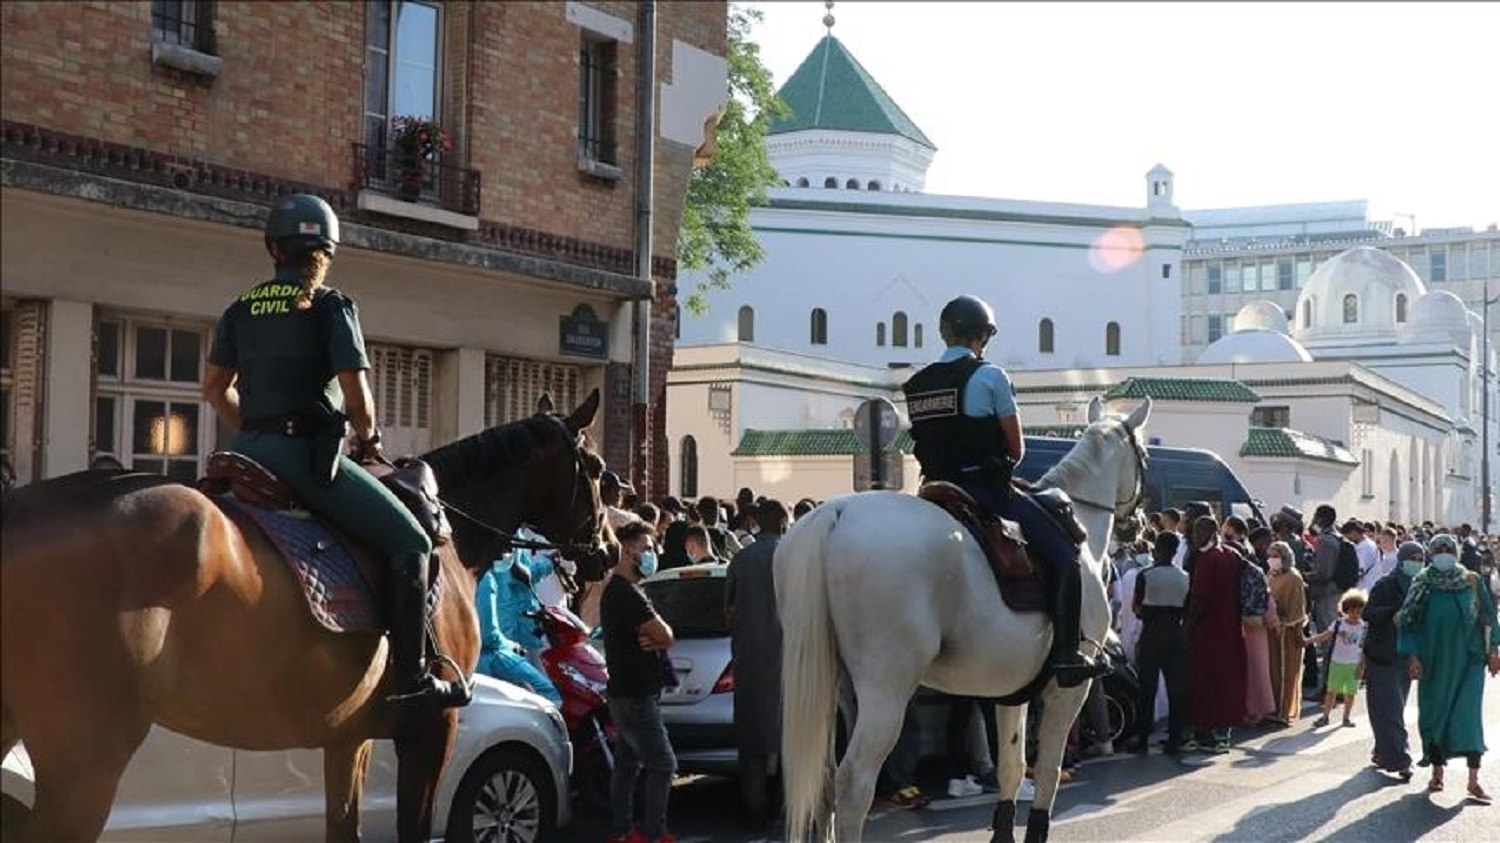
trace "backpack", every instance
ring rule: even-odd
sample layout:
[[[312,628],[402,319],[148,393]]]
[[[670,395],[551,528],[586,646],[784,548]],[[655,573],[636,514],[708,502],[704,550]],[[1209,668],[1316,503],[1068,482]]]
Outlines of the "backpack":
[[[1339,548],[1338,557],[1333,576],[1333,581],[1339,589],[1346,590],[1354,587],[1358,584],[1360,577],[1360,570],[1357,552],[1353,543],[1345,539],[1339,538]]]

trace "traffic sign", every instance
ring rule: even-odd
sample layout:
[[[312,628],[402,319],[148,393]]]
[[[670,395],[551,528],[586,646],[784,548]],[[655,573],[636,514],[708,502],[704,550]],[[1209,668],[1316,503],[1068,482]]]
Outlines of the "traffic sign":
[[[858,453],[854,455],[853,480],[855,491],[867,491],[872,489],[899,490],[903,488],[904,461],[903,455],[898,452],[882,453],[882,480],[877,486],[871,479],[871,456],[867,453]]]
[[[864,449],[884,451],[893,445],[900,431],[901,422],[899,414],[892,402],[884,398],[873,398],[862,403],[855,414],[853,428],[856,438]]]

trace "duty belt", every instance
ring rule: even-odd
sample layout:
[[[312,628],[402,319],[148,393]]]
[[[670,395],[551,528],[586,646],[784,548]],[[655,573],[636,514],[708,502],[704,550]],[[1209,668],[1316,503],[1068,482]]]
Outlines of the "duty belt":
[[[291,438],[313,438],[317,433],[317,426],[301,415],[287,415],[278,417],[268,417],[257,419],[245,419],[242,424],[242,430],[246,432],[279,435]]]

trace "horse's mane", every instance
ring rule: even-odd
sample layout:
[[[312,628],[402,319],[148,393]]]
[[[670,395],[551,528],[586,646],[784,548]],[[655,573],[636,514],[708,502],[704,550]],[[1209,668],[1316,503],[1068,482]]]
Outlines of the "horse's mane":
[[[568,431],[556,417],[539,415],[530,417],[486,430],[435,449],[422,457],[432,468],[441,486],[462,485],[477,479],[486,478],[519,465],[536,451],[553,443],[563,441]]]

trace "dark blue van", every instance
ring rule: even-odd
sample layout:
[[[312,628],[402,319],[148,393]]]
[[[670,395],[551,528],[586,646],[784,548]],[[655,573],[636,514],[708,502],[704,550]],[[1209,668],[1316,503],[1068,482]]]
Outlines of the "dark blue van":
[[[1227,464],[1216,454],[1208,450],[1147,445],[1148,457],[1144,507],[1146,511],[1159,511],[1170,506],[1181,510],[1188,501],[1207,502],[1218,519],[1233,513],[1245,518],[1253,516],[1263,523],[1268,523],[1258,500],[1253,498]],[[1046,472],[1074,446],[1075,439],[1026,436],[1026,454],[1016,470],[1017,476],[1034,480]]]

